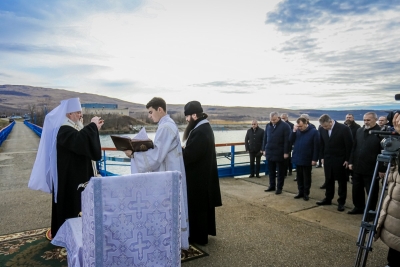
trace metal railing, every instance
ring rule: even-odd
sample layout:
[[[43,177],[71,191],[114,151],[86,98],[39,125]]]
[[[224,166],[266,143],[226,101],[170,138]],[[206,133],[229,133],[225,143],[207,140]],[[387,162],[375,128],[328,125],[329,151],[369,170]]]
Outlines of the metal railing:
[[[30,121],[25,120],[24,123],[24,124],[32,130],[40,137],[41,137],[42,131],[42,127],[39,126],[29,122]]]
[[[16,122],[14,121],[7,126],[0,130],[0,147],[2,144],[7,138],[9,134],[12,130],[12,129],[14,126]]]
[[[248,152],[244,151],[236,151],[236,146],[244,145],[244,141],[240,143],[230,143],[216,144],[215,147],[230,147],[230,152],[223,152],[217,153],[217,158],[225,158],[229,160],[229,163],[225,164],[218,164],[218,173],[220,178],[238,176],[242,175],[246,175],[250,173],[250,166],[249,161],[236,162],[237,157],[248,157]],[[123,166],[130,167],[130,158],[124,157],[124,158],[112,156],[107,156],[106,151],[117,151],[116,148],[102,147],[102,154],[103,152],[102,160],[98,164],[99,170],[103,176],[111,176],[118,175],[111,172],[107,171],[107,166]],[[268,174],[267,162],[263,161],[261,163],[260,172],[264,172]],[[106,161],[119,162],[117,163],[110,163]]]

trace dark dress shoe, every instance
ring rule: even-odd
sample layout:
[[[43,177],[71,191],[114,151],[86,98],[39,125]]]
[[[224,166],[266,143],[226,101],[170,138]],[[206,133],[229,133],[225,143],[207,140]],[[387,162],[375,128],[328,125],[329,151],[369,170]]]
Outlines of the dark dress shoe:
[[[277,195],[281,194],[282,192],[282,190],[281,189],[277,189],[275,193]]]
[[[331,201],[327,200],[328,199],[324,199],[321,201],[316,202],[317,205],[331,205],[332,204]]]
[[[304,195],[303,199],[306,201],[308,201],[309,200],[309,196],[308,195]]]
[[[300,194],[295,195],[294,198],[297,199],[304,197],[304,195],[299,193]]]
[[[249,178],[253,178],[254,176],[255,175],[250,175]]]
[[[344,205],[339,204],[337,210],[341,212],[345,210]]]
[[[264,191],[266,192],[275,191],[275,188],[274,187],[270,187],[265,190]]]
[[[320,185],[320,189],[326,189],[326,184],[324,183],[321,187]]]
[[[357,208],[354,208],[346,213],[351,214],[353,215],[354,214],[362,214],[365,212],[361,209]]]

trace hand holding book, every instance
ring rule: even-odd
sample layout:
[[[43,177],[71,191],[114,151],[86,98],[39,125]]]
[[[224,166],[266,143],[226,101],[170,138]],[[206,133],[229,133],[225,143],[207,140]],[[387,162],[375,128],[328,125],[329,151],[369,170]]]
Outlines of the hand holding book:
[[[111,135],[112,140],[117,150],[123,151],[130,150],[133,152],[137,152],[146,151],[151,148],[154,148],[154,145],[151,139],[149,139],[144,128],[142,128],[142,130],[135,137],[131,139],[130,137],[126,136],[121,136]]]

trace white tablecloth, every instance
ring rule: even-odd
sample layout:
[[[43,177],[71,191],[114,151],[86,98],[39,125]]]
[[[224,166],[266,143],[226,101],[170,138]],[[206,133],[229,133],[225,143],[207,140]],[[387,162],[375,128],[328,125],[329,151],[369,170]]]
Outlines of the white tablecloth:
[[[82,261],[83,263],[83,253],[82,230],[82,217],[77,217],[79,218],[74,218],[66,220],[66,221],[60,228],[57,233],[57,234],[51,242],[54,245],[64,247],[67,249],[68,266],[81,267],[83,266]]]

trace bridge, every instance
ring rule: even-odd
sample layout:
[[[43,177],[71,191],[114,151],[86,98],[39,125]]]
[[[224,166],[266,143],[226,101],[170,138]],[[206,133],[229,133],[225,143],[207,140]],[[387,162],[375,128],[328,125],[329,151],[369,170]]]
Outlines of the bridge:
[[[211,256],[183,263],[182,267],[207,266],[258,266],[334,266],[341,267],[354,265],[355,257],[357,251],[356,242],[360,227],[361,215],[350,215],[337,211],[337,205],[319,207],[314,203],[323,198],[325,191],[318,188],[324,181],[323,169],[313,169],[313,181],[309,202],[292,198],[297,192],[297,186],[292,177],[287,178],[281,195],[263,192],[268,184],[268,177],[263,175],[260,179],[227,177],[220,180],[223,206],[216,209],[217,237],[210,237],[209,245],[200,247]],[[38,148],[40,138],[22,122],[17,121],[12,130],[0,148],[0,235],[41,228],[50,226],[51,195],[28,189],[27,185]],[[373,243],[373,252],[369,254],[367,266],[384,266],[386,262],[387,248],[381,241]],[[346,210],[353,208],[351,201],[351,186],[349,183]]]

